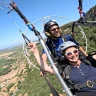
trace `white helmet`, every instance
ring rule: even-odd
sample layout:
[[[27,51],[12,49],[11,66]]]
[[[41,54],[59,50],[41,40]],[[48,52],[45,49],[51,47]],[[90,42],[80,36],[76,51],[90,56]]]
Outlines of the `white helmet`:
[[[64,50],[70,47],[78,47],[74,42],[70,41],[67,41],[63,43],[60,45],[60,53],[62,54]]]

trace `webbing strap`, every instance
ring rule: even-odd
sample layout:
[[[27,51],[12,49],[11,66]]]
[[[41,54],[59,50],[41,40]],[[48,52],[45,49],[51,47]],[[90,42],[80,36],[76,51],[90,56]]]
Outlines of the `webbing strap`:
[[[76,84],[75,83],[74,88],[80,90],[82,88],[86,87],[93,88],[96,83],[96,80],[92,81],[91,80],[87,80],[85,83],[81,84]]]
[[[63,33],[62,32],[61,36],[64,42],[68,41],[68,39],[67,39],[65,34]]]

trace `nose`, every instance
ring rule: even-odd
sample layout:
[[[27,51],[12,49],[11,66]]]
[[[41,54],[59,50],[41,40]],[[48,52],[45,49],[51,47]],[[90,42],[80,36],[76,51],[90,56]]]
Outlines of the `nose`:
[[[73,52],[71,56],[76,56],[75,52],[74,54]]]

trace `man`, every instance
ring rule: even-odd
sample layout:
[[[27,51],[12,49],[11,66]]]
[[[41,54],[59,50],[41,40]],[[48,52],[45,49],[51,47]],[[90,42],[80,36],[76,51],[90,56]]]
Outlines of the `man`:
[[[78,46],[74,43],[70,41],[69,41],[62,43],[60,46],[60,52],[65,58],[68,63],[68,66],[69,64],[71,68],[70,71],[70,78],[71,82],[74,82],[71,84],[75,84],[77,87],[78,92],[76,93],[77,95],[75,96],[96,96],[96,68],[95,68],[91,66],[86,64],[79,59]],[[47,62],[45,65],[42,58],[39,54],[39,52],[35,44],[36,43],[29,43],[28,45],[31,49],[34,54],[35,57],[38,63],[43,69],[43,70],[52,74],[55,74],[54,70],[49,66],[48,66]],[[96,55],[93,55],[93,59],[96,60]]]
[[[67,41],[71,41],[75,43],[75,44],[79,46],[79,48],[80,51],[86,56],[87,56],[86,52],[83,50],[81,46],[80,47],[79,45],[74,39],[67,34],[62,33],[62,31],[57,23],[58,22],[52,21],[47,22],[44,26],[44,32],[47,37],[48,37],[46,43],[47,46],[49,50],[53,56],[57,61],[59,64],[62,63],[60,60],[56,59],[56,58],[60,57],[59,48],[59,47],[63,42]],[[44,50],[43,49],[42,56],[43,60],[46,65],[47,57],[47,56]]]

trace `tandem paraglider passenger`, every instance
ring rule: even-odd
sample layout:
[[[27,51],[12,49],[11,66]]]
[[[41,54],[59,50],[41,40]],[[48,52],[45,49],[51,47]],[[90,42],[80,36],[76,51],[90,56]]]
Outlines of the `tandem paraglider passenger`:
[[[69,83],[68,87],[70,85],[72,89],[72,87],[76,90],[75,95],[78,96],[96,96],[96,68],[92,66],[96,65],[96,58],[96,54],[95,54],[91,56],[91,60],[89,60],[90,62],[85,61],[87,60],[80,60],[79,57],[78,45],[77,45],[74,43],[70,41],[68,41],[63,43],[62,43],[59,49],[59,50],[62,56],[63,55],[65,57],[65,61],[66,61],[68,66],[66,66],[64,70],[62,70],[64,73],[64,77],[63,75],[64,80],[66,79]],[[40,55],[35,43],[29,43],[28,45],[31,49],[31,50],[33,53],[38,63],[42,68],[45,71],[52,74],[55,74],[54,70],[46,63],[45,65],[42,58]],[[66,76],[65,69],[68,67],[70,67],[67,73],[70,72],[68,77],[67,74]],[[71,82],[68,81],[69,78]],[[95,62],[91,62],[91,61],[95,61]]]

